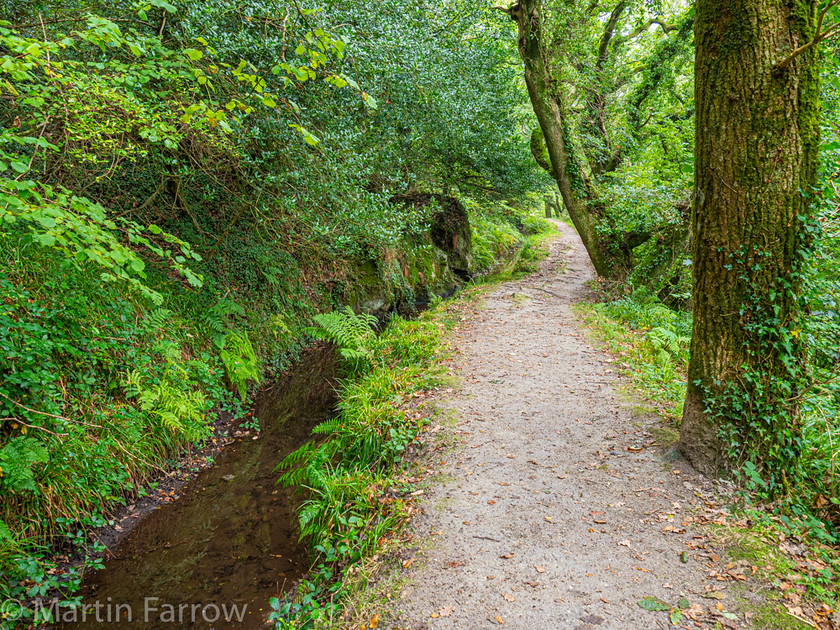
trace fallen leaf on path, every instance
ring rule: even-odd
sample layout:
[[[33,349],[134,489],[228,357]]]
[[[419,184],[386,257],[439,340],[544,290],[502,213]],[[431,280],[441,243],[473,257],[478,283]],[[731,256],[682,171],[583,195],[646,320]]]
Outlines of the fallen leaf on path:
[[[377,625],[379,620],[379,616],[380,615],[376,614],[370,620],[368,627],[371,629],[376,628]]]
[[[725,593],[718,591],[710,591],[712,592],[701,593],[701,597],[708,599],[712,599],[721,600],[725,598]]]
[[[440,609],[439,613],[440,617],[447,617],[451,615],[455,610],[456,609],[452,606],[448,606]]]
[[[545,572],[545,568],[539,565],[534,564],[536,565],[534,565],[535,570],[539,573],[543,573]]]
[[[665,533],[672,532],[670,533],[680,534],[684,534],[686,530],[683,528],[677,528],[673,526],[669,525],[661,529],[661,532]]]
[[[627,540],[618,542],[617,545],[622,546],[628,547],[629,548],[631,547],[631,543],[629,539]]]
[[[515,602],[517,598],[513,595],[506,592],[504,592],[503,594],[502,592],[502,596],[506,601],[511,602]]]
[[[683,611],[683,615],[687,618],[691,620],[697,620],[697,618],[706,614],[705,609],[699,604],[692,604],[689,608]]]
[[[637,602],[640,607],[649,611],[666,611],[671,610],[672,606],[669,604],[655,597],[647,596]]]
[[[502,618],[498,615],[497,614],[496,618],[495,618],[498,624],[501,625],[503,624],[503,622]]]
[[[511,551],[511,553],[503,554],[502,554],[498,557],[505,559],[511,559],[515,556],[514,555]]]

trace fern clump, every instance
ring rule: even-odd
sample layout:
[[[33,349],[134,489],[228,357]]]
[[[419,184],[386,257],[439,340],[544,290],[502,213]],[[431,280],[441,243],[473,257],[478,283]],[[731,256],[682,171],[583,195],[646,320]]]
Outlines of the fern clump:
[[[236,389],[243,402],[246,398],[248,381],[258,381],[260,377],[259,363],[254,349],[246,333],[240,334],[231,330],[226,336],[219,353],[231,383]]]
[[[377,318],[364,313],[356,314],[348,305],[344,309],[320,314],[314,316],[315,325],[307,328],[306,332],[315,339],[326,340],[335,344],[341,359],[355,372],[360,372],[370,368],[373,362],[372,343],[375,338],[374,328],[378,322]]]
[[[32,469],[34,465],[47,462],[49,458],[47,449],[34,438],[19,436],[9,441],[0,451],[0,485],[6,490],[14,492],[27,491],[37,493],[38,491]]]

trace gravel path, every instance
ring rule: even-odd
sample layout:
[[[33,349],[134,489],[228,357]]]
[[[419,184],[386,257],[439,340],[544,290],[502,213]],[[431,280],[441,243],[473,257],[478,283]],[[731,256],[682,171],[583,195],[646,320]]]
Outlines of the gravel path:
[[[661,419],[637,414],[618,392],[608,357],[588,344],[569,307],[584,298],[593,271],[577,234],[568,226],[557,223],[562,233],[538,273],[502,285],[486,297],[478,314],[455,336],[462,387],[442,403],[458,417],[458,445],[444,457],[442,481],[428,491],[421,505],[424,514],[414,522],[419,537],[429,541],[412,566],[392,628],[469,630],[482,628],[603,629],[673,628],[666,613],[643,610],[636,602],[649,595],[675,605],[683,596],[705,628],[718,601],[701,597],[714,588],[690,522],[690,513],[714,493],[710,482],[692,470],[670,444],[663,444]],[[727,627],[744,627],[741,622],[723,621]],[[685,618],[680,626],[695,628],[694,622]],[[734,604],[730,594],[722,604]]]

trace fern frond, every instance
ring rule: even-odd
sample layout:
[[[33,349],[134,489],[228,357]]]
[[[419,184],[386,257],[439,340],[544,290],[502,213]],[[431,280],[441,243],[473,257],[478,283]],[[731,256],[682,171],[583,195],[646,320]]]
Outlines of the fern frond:
[[[341,417],[337,417],[325,421],[319,424],[312,429],[312,433],[320,435],[330,435],[336,433],[342,421]]]

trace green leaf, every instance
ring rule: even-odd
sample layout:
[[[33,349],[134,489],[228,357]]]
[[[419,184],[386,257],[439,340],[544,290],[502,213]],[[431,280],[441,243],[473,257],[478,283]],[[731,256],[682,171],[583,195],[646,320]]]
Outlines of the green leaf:
[[[645,610],[654,611],[668,611],[672,609],[671,605],[657,598],[651,596],[647,596],[638,602],[638,605]]]
[[[203,57],[203,53],[199,50],[190,48],[185,50],[184,53],[189,59],[195,61],[199,60]]]
[[[269,95],[265,95],[262,100],[263,105],[264,105],[269,108],[273,108],[277,105],[276,104],[275,100]]]
[[[26,173],[29,169],[28,164],[25,162],[19,160],[11,161],[11,165],[14,170],[21,174]]]
[[[675,609],[670,612],[669,618],[673,626],[677,626],[682,621],[683,617],[682,613],[679,610]]]
[[[43,233],[45,234],[40,234],[36,236],[37,239],[41,244],[43,246],[49,247],[54,245],[56,240],[54,235],[49,233]]]
[[[149,0],[149,3],[153,6],[163,9],[169,13],[176,13],[176,7],[168,2],[164,0]]]

